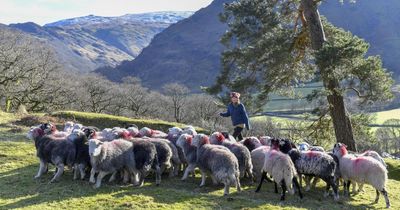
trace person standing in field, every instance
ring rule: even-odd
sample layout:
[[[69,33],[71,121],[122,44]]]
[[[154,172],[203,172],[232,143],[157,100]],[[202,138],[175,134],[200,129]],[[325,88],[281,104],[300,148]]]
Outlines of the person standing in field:
[[[220,116],[225,117],[231,117],[232,123],[234,127],[234,130],[233,137],[239,141],[243,139],[242,132],[245,127],[249,131],[250,127],[248,115],[244,106],[240,101],[240,93],[234,92],[233,91],[230,95],[231,99],[231,103],[227,106],[227,112],[223,113],[220,113]]]

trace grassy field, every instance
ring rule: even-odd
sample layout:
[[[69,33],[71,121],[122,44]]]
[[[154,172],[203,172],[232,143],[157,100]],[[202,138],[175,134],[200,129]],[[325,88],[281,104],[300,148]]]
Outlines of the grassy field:
[[[220,209],[347,209],[385,208],[383,197],[378,204],[372,204],[375,194],[371,187],[367,186],[365,191],[350,198],[342,197],[339,202],[334,202],[332,197],[323,198],[323,187],[320,183],[317,189],[305,193],[305,197],[302,201],[296,196],[288,195],[285,202],[279,202],[279,195],[273,193],[273,184],[265,184],[261,193],[254,193],[255,186],[251,186],[248,181],[242,180],[244,191],[239,193],[231,187],[232,194],[227,197],[222,197],[223,191],[222,186],[212,186],[211,180],[207,180],[207,186],[203,188],[198,187],[200,180],[199,175],[184,182],[177,177],[171,179],[164,175],[161,186],[155,186],[153,177],[148,178],[144,187],[136,188],[130,185],[123,185],[119,183],[105,183],[100,189],[96,190],[86,181],[73,181],[71,171],[67,170],[59,183],[47,184],[55,168],[51,168],[49,173],[37,181],[32,178],[36,173],[39,165],[35,153],[33,142],[26,140],[24,135],[28,128],[23,126],[14,125],[15,116],[10,114],[0,113],[0,209],[123,209]],[[400,181],[400,161],[388,160],[390,178],[388,189],[393,209],[400,209]]]

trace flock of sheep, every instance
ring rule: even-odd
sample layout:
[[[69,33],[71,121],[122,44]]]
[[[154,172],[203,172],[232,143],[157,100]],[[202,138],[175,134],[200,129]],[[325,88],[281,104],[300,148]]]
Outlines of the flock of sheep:
[[[207,175],[211,178],[214,184],[224,183],[224,195],[228,195],[231,186],[235,186],[239,193],[241,190],[240,179],[247,179],[259,182],[256,192],[260,190],[264,180],[275,182],[275,192],[278,193],[278,184],[281,188],[281,200],[285,200],[286,190],[293,195],[296,191],[302,199],[302,179],[306,184],[306,191],[315,186],[318,180],[323,180],[326,184],[325,196],[329,196],[332,187],[334,200],[339,200],[339,184],[341,180],[344,184],[344,195],[350,195],[349,189],[351,182],[355,193],[357,182],[360,191],[363,184],[371,184],[376,190],[376,202],[378,202],[380,193],[384,196],[387,208],[390,207],[386,185],[388,179],[386,165],[383,159],[375,151],[370,151],[360,154],[350,154],[347,150],[345,145],[340,143],[334,145],[332,152],[325,152],[322,147],[314,146],[303,143],[296,145],[291,140],[266,137],[249,137],[237,143],[228,133],[215,132],[208,136],[204,134],[198,134],[191,125],[182,129],[177,127],[170,128],[167,133],[145,127],[141,129],[134,125],[123,128],[117,127],[100,131],[95,127],[87,127],[67,121],[63,131],[58,131],[54,125],[47,123],[32,127],[27,136],[34,141],[40,163],[39,170],[35,178],[39,178],[48,171],[48,164],[56,165],[56,172],[51,182],[58,181],[63,173],[65,165],[74,169],[74,179],[85,179],[86,172],[90,170],[89,182],[94,183],[96,188],[100,188],[103,177],[111,174],[109,180],[122,179],[124,183],[132,183],[136,186],[142,186],[145,178],[151,173],[155,173],[156,185],[161,184],[161,174],[168,173],[170,178],[183,172],[182,180],[187,179],[189,175],[195,176],[194,170],[198,168],[201,174],[201,186],[205,185]]]

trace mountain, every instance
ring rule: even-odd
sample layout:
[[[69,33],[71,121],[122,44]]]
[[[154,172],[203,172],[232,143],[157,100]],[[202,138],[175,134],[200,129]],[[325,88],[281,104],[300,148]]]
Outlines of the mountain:
[[[139,56],[132,61],[126,61],[114,68],[107,67],[98,69],[97,72],[102,73],[112,80],[119,81],[126,76],[133,76],[140,77],[144,85],[154,89],[160,89],[165,83],[179,82],[187,86],[194,91],[198,91],[200,86],[208,86],[214,83],[216,77],[219,73],[221,68],[220,61],[220,55],[224,48],[219,42],[221,35],[226,31],[227,27],[219,21],[218,15],[223,11],[223,4],[234,0],[214,0],[211,5],[197,12],[192,16],[171,26],[155,36],[149,46],[144,49]],[[326,16],[328,20],[338,26],[351,31],[355,34],[367,40],[371,45],[370,54],[382,56],[385,67],[394,72],[395,77],[400,79],[400,63],[398,59],[400,55],[400,23],[400,1],[396,0],[375,1],[369,0],[358,1],[354,4],[346,3],[342,4],[337,0],[323,1],[320,9],[322,14]]]
[[[132,60],[140,53],[143,48],[147,46],[155,35],[159,33],[172,24],[191,15],[191,12],[158,12],[154,13],[134,14],[114,17],[87,16],[58,21],[41,26],[31,22],[15,24],[10,24],[8,27],[20,30],[49,44],[57,55],[61,64],[68,70],[83,72],[87,72],[103,66],[115,66],[126,60]]]

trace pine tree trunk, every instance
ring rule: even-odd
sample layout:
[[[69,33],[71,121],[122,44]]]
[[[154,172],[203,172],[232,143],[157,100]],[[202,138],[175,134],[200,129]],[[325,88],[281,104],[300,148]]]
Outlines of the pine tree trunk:
[[[333,73],[326,69],[320,68],[321,75],[323,79],[324,86],[329,92],[327,99],[328,100],[331,118],[332,118],[335,131],[336,140],[347,145],[349,150],[353,151],[357,151],[354,139],[351,122],[346,110],[343,96],[338,91],[339,87],[339,83],[336,78],[333,77]],[[301,0],[302,9],[304,10],[304,14],[307,21],[307,24],[310,35],[311,44],[313,49],[317,51],[322,48],[323,45],[326,40],[319,12],[318,11],[318,4],[313,0]]]

